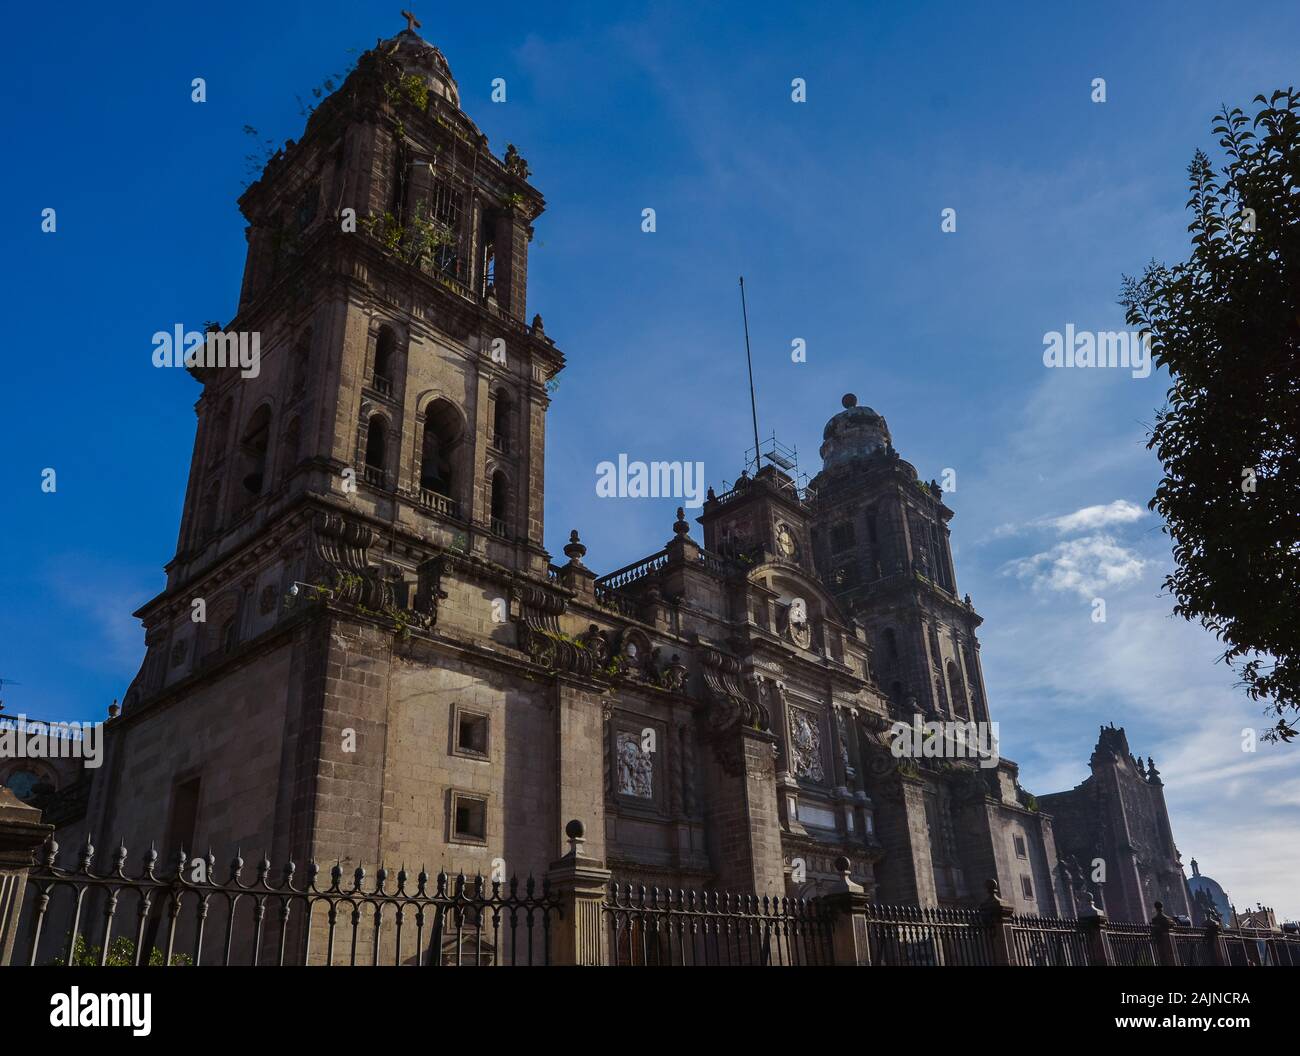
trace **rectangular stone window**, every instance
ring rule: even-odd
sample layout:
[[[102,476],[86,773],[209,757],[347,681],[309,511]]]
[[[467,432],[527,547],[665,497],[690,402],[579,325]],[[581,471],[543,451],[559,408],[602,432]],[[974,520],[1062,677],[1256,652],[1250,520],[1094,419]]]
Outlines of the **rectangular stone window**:
[[[453,749],[454,754],[483,759],[489,758],[489,717],[484,714],[460,709],[458,705],[454,710],[454,726]]]
[[[464,843],[487,844],[487,801],[486,797],[453,790],[450,794],[450,841]]]
[[[1027,859],[1027,851],[1024,837],[1019,835],[1014,835],[1013,837],[1016,854],[1018,858]]]
[[[1027,875],[1020,878],[1022,894],[1025,899],[1033,899],[1033,888],[1031,880]]]
[[[170,854],[174,858],[177,852],[183,849],[193,855],[200,798],[200,780],[197,776],[184,780],[177,781],[173,787],[167,838],[164,853]]]
[[[838,553],[855,546],[855,531],[852,522],[843,522],[833,527],[831,533],[831,548],[833,553]]]

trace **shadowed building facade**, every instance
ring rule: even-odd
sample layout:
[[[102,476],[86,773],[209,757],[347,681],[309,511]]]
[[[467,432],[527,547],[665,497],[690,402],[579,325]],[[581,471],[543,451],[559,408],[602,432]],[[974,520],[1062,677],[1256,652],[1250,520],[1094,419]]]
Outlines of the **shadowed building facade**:
[[[1079,892],[1091,891],[1097,905],[1117,920],[1146,920],[1151,905],[1160,900],[1169,915],[1193,916],[1191,897],[1172,833],[1159,772],[1149,757],[1146,764],[1130,752],[1126,732],[1113,726],[1102,727],[1090,760],[1091,776],[1072,790],[1040,797],[1040,806],[1056,818],[1058,844],[1066,873]],[[1105,872],[1097,873],[1099,863]]]
[[[92,782],[83,816],[64,825],[59,841],[124,839],[128,847],[252,849],[274,860],[445,864],[469,871],[540,872],[564,850],[567,820],[586,822],[586,854],[606,862],[618,881],[775,894],[816,892],[841,854],[873,897],[899,903],[974,905],[991,877],[1019,912],[1053,915],[1073,913],[1050,814],[1019,786],[1014,762],[894,755],[892,721],[989,722],[972,602],[958,595],[943,493],[895,453],[884,418],[849,397],[825,428],[822,470],[808,489],[771,464],[704,501],[698,542],[681,512],[661,550],[604,577],[591,570],[576,531],[556,565],[542,545],[548,386],[565,358],[527,306],[528,244],[545,203],[513,145],[499,158],[466,114],[444,55],[409,29],[375,46],[240,199],[249,245],[238,313],[224,330],[261,334],[261,372],[196,365],[198,424],[179,536],[164,591],[141,609],[147,655],[107,733],[105,763]],[[1121,825],[1126,801],[1097,822]],[[1159,869],[1178,867],[1171,839]]]

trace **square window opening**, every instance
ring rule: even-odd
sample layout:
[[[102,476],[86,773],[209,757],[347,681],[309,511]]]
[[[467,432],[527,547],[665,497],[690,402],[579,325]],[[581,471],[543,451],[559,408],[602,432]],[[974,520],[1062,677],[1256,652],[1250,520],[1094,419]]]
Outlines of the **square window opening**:
[[[469,713],[460,713],[458,717],[457,732],[457,746],[459,750],[478,755],[486,755],[488,750],[488,716]]]
[[[483,843],[486,839],[486,801],[457,795],[453,797],[453,839],[469,840]]]

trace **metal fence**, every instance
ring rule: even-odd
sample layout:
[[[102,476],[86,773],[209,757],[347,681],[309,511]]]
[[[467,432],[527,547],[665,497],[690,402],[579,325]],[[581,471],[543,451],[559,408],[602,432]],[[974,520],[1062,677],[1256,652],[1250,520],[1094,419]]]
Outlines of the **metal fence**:
[[[181,853],[170,876],[157,875],[158,854],[151,849],[138,876],[126,875],[127,850],[119,846],[107,873],[92,872],[94,848],[86,844],[74,869],[57,865],[58,845],[52,842],[28,875],[24,964],[137,965],[263,964],[290,965],[381,964],[437,966],[537,965],[550,963],[552,921],[561,911],[546,882],[487,881],[481,876],[391,872],[381,866],[369,884],[361,867],[345,882],[341,863],[330,868],[328,884],[321,886],[318,866],[311,862],[301,883],[295,884],[295,865],[288,863],[275,880],[269,860],[262,859],[251,882],[244,879],[244,861],[236,856],[223,883],[216,880],[216,858],[193,859]]]
[[[1081,966],[1089,964],[1087,936],[1079,919],[1050,918],[1018,914],[1013,916],[1010,927],[1015,963],[1019,965],[1038,966]]]
[[[612,883],[602,907],[612,964],[645,966],[738,965],[819,965],[833,963],[830,915],[816,901],[782,897],[773,898],[704,891],[664,890]]]
[[[868,946],[872,964],[910,966],[966,965],[990,965],[994,963],[990,931],[978,910],[870,904],[865,907]]]
[[[1242,929],[1229,932],[1225,930],[1224,939],[1228,962],[1235,966],[1300,966],[1300,936],[1279,935],[1273,932],[1256,929]]]
[[[1170,930],[1170,938],[1179,964],[1183,966],[1204,966],[1212,963],[1211,953],[1203,930],[1189,927],[1177,927]]]
[[[1116,922],[1107,922],[1106,933],[1113,963],[1120,966],[1132,967],[1139,966],[1152,966],[1160,964],[1151,925]]]
[[[851,882],[843,859],[842,884],[826,897],[807,899],[607,884],[608,870],[581,855],[582,827],[570,822],[571,851],[539,882],[420,872],[354,869],[347,880],[341,861],[323,877],[313,862],[300,878],[291,862],[276,875],[264,857],[247,880],[242,858],[231,861],[225,880],[218,880],[216,859],[177,855],[167,875],[159,875],[159,855],[151,848],[136,876],[126,874],[127,849],[118,846],[106,871],[94,871],[95,850],[87,841],[72,868],[58,865],[58,845],[49,840],[28,872],[17,924],[13,961],[30,965],[200,965],[205,964],[490,966],[571,963],[641,966],[870,964],[883,966],[1300,965],[1300,935],[1284,931],[1185,926],[1164,915],[1159,902],[1151,924],[1112,923],[1100,915],[1071,919],[1015,914],[990,883],[990,898],[977,908],[934,908],[873,903]]]

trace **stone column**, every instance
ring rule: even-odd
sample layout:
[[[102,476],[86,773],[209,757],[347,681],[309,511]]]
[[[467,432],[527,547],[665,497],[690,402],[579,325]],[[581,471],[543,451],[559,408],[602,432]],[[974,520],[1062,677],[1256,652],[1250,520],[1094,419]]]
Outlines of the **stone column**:
[[[0,966],[8,966],[11,962],[20,921],[29,869],[33,865],[35,851],[42,846],[53,831],[53,826],[41,823],[41,812],[19,800],[10,789],[0,785]]]
[[[602,907],[612,875],[601,860],[587,857],[584,852],[585,828],[580,820],[568,821],[565,830],[569,843],[568,853],[550,865],[547,874],[551,892],[560,899],[560,917],[551,922],[552,943],[551,964],[600,966],[609,965],[608,930],[605,923]]]

